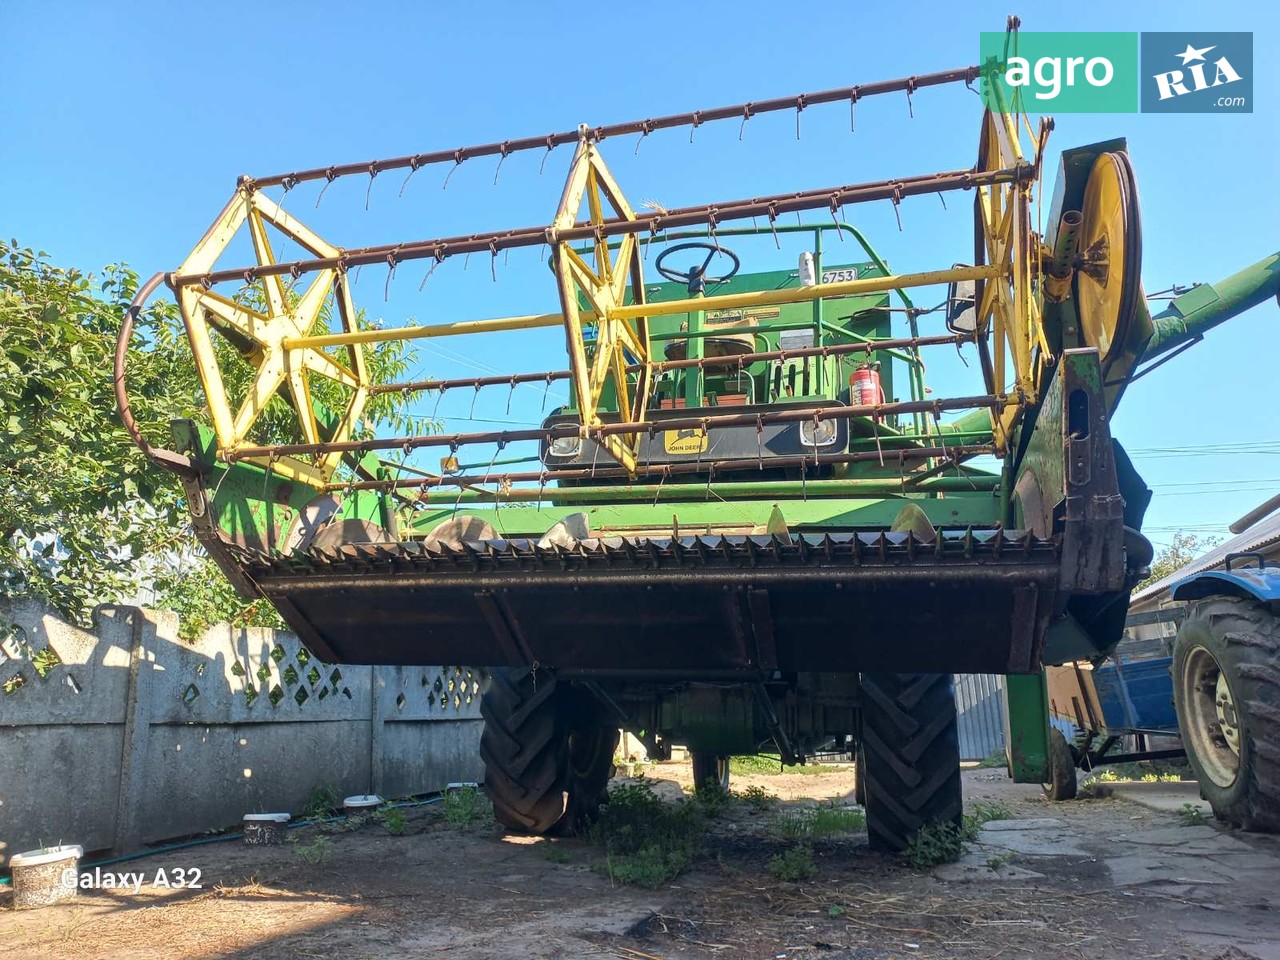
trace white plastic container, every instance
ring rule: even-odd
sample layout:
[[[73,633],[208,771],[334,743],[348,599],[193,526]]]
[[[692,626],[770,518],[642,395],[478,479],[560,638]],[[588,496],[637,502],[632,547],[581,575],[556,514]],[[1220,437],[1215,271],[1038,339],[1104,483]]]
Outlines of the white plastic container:
[[[344,798],[344,809],[348,814],[364,812],[381,806],[384,802],[381,797],[374,795],[357,795]]]
[[[291,818],[289,813],[264,813],[260,814],[246,814],[243,818],[243,840],[246,845],[264,845],[273,846],[280,845],[284,839],[285,826]]]
[[[78,890],[79,862],[84,850],[78,845],[61,845],[12,855],[9,865],[12,872],[15,910],[47,906],[75,896]]]

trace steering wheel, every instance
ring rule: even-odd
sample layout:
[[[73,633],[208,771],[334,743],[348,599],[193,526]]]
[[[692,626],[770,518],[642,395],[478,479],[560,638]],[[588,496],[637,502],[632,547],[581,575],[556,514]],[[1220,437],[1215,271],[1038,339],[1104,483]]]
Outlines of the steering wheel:
[[[693,241],[669,247],[662,251],[655,263],[655,268],[660,275],[669,280],[687,283],[689,295],[694,296],[704,292],[707,283],[717,284],[726,281],[738,273],[740,266],[739,258],[730,250],[716,244],[702,241]],[[709,252],[702,264],[683,272],[664,267],[663,262],[672,254],[692,249],[705,250]],[[732,267],[727,273],[716,277],[707,277],[706,271],[716,254],[728,257],[732,262]]]

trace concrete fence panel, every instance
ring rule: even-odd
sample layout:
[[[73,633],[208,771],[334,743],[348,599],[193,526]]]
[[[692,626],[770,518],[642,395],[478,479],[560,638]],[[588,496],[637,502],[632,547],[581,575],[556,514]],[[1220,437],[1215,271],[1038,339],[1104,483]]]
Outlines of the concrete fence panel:
[[[330,787],[344,795],[372,792],[391,797],[441,790],[449,782],[481,778],[479,700],[483,674],[464,667],[377,667],[325,664],[313,658],[292,633],[254,628],[213,627],[192,644],[179,640],[176,616],[132,607],[99,607],[92,631],[71,626],[37,603],[0,603],[0,860],[36,846],[62,842],[123,852],[149,842],[235,824],[248,811],[301,811],[315,787]]]

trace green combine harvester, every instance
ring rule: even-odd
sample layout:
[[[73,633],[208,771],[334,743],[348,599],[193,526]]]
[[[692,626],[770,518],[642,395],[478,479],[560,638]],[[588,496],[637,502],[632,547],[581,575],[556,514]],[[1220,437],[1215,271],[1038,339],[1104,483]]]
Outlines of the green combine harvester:
[[[1150,494],[1108,426],[1125,387],[1153,362],[1278,291],[1277,255],[1217,284],[1192,287],[1152,318],[1140,284],[1141,236],[1135,179],[1123,139],[1064,151],[1042,237],[1031,214],[1053,123],[1043,120],[1024,153],[1021,114],[984,111],[976,163],[961,169],[668,210],[634,210],[602,159],[609,138],[889,95],[920,96],[935,85],[980,82],[981,69],[972,67],[773,100],[384,160],[241,179],[231,200],[183,264],[145,285],[124,323],[115,377],[124,421],[147,456],[181,478],[201,541],[243,596],[268,598],[316,656],[334,664],[464,664],[487,669],[482,747],[488,792],[503,825],[537,833],[579,828],[603,803],[619,728],[634,732],[657,758],[686,743],[699,781],[727,778],[728,756],[768,751],[793,765],[826,750],[855,752],[873,847],[899,850],[926,824],[960,819],[961,797],[953,672],[1009,674],[1010,767],[1020,782],[1049,779],[1043,665],[1104,656],[1120,640],[1131,587],[1146,574],[1152,550],[1139,531]],[[358,248],[331,246],[270,198],[302,184],[560,147],[574,154],[558,210],[548,225]],[[547,246],[560,307],[549,313],[372,330],[359,325],[349,286],[350,270]],[[176,295],[208,398],[208,422],[175,421],[173,450],[148,445],[129,411],[125,362],[133,318],[162,282]],[[364,350],[380,340],[483,335],[489,358],[503,356],[502,332],[542,328],[567,342],[567,368],[414,383],[373,383]],[[531,428],[389,437],[370,434],[363,414],[371,397],[390,391],[427,395],[566,384],[570,400]],[[975,246],[941,265],[895,274],[844,215],[853,205],[954,192],[974,202]],[[930,351],[961,352],[970,360],[974,387],[961,397],[931,394],[923,378]],[[734,245],[789,234],[806,238],[800,261],[742,264]],[[297,422],[289,443],[263,441],[262,412],[283,399]],[[240,232],[250,235],[255,263],[219,265]],[[305,257],[277,260],[272,240],[301,248]],[[533,469],[507,469],[521,450],[537,461]]]

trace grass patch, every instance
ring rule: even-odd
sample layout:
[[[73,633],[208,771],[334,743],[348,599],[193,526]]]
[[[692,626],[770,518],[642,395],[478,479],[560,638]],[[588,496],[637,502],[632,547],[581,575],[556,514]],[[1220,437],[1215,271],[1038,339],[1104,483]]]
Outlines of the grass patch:
[[[562,864],[570,862],[572,858],[571,851],[562,846],[545,841],[542,844],[544,858],[553,863]]]
[[[778,804],[778,798],[760,786],[752,785],[734,796],[750,809],[757,812],[764,812],[770,810]]]
[[[818,775],[830,772],[830,768],[815,764],[803,764],[787,767],[783,767],[778,757],[764,755],[749,755],[730,758],[730,776],[776,776],[784,773]]]
[[[490,824],[495,822],[491,803],[478,787],[466,786],[446,793],[442,804],[446,823],[459,828]]]
[[[779,775],[782,771],[782,766],[778,758],[759,755],[750,755],[730,757],[730,776],[773,775]]]
[[[962,817],[962,832],[965,840],[971,841],[977,838],[982,826],[991,821],[1015,819],[1012,810],[1005,804],[997,802],[976,801],[973,805],[973,812]]]
[[[789,882],[795,882],[811,879],[817,875],[818,869],[814,861],[812,847],[806,843],[800,843],[781,853],[770,858],[768,865],[769,872],[777,879]]]
[[[700,851],[706,817],[705,806],[695,801],[666,804],[646,783],[620,785],[610,791],[610,799],[588,835],[591,842],[605,850],[605,871],[612,881],[655,888],[687,869]]]
[[[787,812],[777,818],[772,826],[773,832],[784,839],[803,840],[817,839],[840,834],[859,832],[865,828],[866,820],[863,810],[824,805]]]
[[[1007,760],[1003,750],[997,750],[979,762],[978,769],[1005,769],[1007,766]]]

